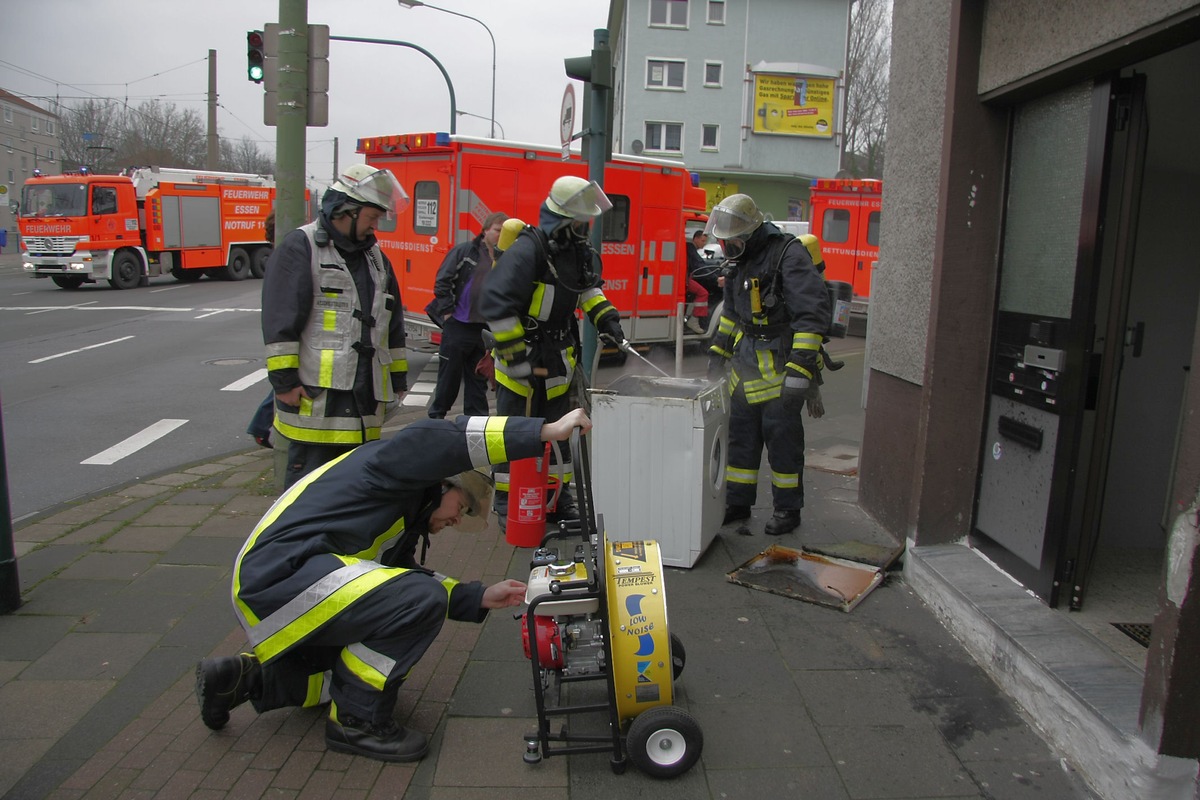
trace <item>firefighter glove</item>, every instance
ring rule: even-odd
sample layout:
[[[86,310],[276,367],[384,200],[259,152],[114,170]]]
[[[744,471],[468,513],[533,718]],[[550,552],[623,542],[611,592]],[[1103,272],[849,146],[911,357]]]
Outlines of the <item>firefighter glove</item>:
[[[709,357],[707,372],[707,377],[709,381],[714,381],[724,377],[726,369],[726,358],[714,354]]]
[[[619,321],[619,317],[614,313],[610,313],[599,321],[598,328],[599,333],[607,337],[615,344],[619,344],[625,341],[625,336]]]
[[[813,380],[819,374],[820,366],[818,352],[809,350],[792,350],[786,366],[786,375],[790,378],[798,377],[806,379],[806,383]]]
[[[805,394],[805,404],[810,417],[818,419],[825,415],[825,410],[819,384],[814,382],[810,384]]]
[[[804,405],[812,382],[809,378],[790,372],[785,378],[781,393],[781,397],[789,406],[793,406],[798,410],[800,406]]]
[[[504,373],[515,379],[522,380],[531,377],[532,373],[532,365],[527,358],[522,356],[521,358],[511,361],[505,365]]]

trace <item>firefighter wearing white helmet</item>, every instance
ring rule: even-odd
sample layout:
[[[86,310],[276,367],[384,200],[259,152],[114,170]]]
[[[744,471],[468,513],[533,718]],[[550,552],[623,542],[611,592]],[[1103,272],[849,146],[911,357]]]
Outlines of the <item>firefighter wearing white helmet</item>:
[[[461,581],[422,568],[430,538],[446,528],[481,530],[487,521],[491,482],[484,470],[492,460],[533,457],[543,452],[544,441],[564,441],[577,426],[586,433],[591,421],[577,408],[552,424],[536,418],[475,416],[414,422],[387,439],[358,447],[285,492],[256,526],[234,562],[233,608],[250,644],[251,652],[202,660],[196,667],[196,689],[203,723],[214,731],[227,725],[232,710],[249,700],[258,712],[290,706],[314,706],[331,699],[324,733],[328,748],[383,761],[416,761],[428,751],[425,734],[398,726],[392,717],[401,685],[448,620],[482,623],[490,610],[520,605],[527,587],[518,580],[503,580],[486,587],[478,581]]]
[[[787,534],[799,527],[804,499],[802,476],[804,461],[804,432],[801,412],[810,387],[820,382],[820,349],[830,321],[830,302],[822,276],[803,243],[769,223],[750,196],[735,193],[713,208],[705,231],[721,239],[727,258],[724,310],[710,349],[709,376],[715,377],[728,371],[731,395],[725,524],[749,518],[756,499],[762,453],[765,446],[771,474],[773,513],[764,530],[769,535]]]
[[[379,438],[386,408],[400,401],[407,389],[407,356],[399,286],[388,259],[379,248],[375,235],[376,226],[402,212],[409,204],[408,195],[391,172],[360,163],[347,167],[324,194],[317,220],[288,233],[273,252],[264,274],[262,324],[269,376],[275,395],[275,428],[289,443],[285,487],[356,445]]]
[[[502,254],[485,287],[480,307],[495,339],[496,408],[498,414],[543,416],[551,420],[557,419],[572,406],[571,395],[580,349],[576,309],[581,309],[601,334],[614,342],[624,342],[619,313],[601,290],[600,259],[589,243],[589,226],[613,205],[597,183],[574,175],[556,178],[540,210],[537,226],[526,226]],[[499,464],[493,469],[496,485],[495,508],[503,525],[507,515],[509,481],[508,464]],[[570,491],[564,491],[558,500],[557,518],[577,517]],[[569,463],[555,463],[550,468],[566,487],[571,477]]]

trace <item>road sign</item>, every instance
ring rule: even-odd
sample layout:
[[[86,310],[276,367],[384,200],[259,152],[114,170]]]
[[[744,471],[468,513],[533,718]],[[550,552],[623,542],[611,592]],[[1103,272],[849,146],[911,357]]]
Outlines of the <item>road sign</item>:
[[[561,142],[564,147],[568,146],[573,135],[575,114],[575,96],[573,84],[568,83],[564,92],[560,114],[560,132]]]

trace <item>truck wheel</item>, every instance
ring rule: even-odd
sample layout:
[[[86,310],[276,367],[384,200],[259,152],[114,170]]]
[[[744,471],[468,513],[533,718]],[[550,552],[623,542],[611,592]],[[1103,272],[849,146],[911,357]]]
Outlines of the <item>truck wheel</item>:
[[[171,268],[171,274],[177,281],[187,283],[199,281],[203,276],[203,270],[195,269],[186,269],[177,265]]]
[[[60,276],[56,275],[51,277],[52,281],[60,288],[67,290],[75,290],[80,288],[86,280],[81,276]]]
[[[112,276],[108,282],[114,289],[131,289],[137,287],[141,280],[141,265],[139,260],[132,252],[124,251],[118,253],[114,258],[112,264]]]
[[[243,280],[249,276],[251,263],[249,256],[244,249],[235,247],[230,250],[229,261],[221,275],[227,280],[234,281],[239,281]]]
[[[637,768],[649,776],[659,778],[671,778],[682,774],[691,768],[700,758],[703,745],[703,735],[698,723],[689,713],[672,706],[660,706],[646,711],[633,720],[626,741],[626,749],[629,758]]]
[[[270,247],[259,247],[254,250],[251,258],[250,273],[253,278],[260,279],[264,277],[266,263],[272,251]]]

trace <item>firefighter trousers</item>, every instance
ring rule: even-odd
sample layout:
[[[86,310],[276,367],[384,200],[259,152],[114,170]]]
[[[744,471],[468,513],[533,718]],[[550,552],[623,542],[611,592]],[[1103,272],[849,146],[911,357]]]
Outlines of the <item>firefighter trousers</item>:
[[[755,404],[749,404],[740,388],[733,393],[729,426],[728,461],[726,471],[726,505],[751,506],[756,502],[759,472],[764,444],[771,473],[773,506],[775,511],[798,510],[805,506],[801,479],[804,463],[805,438],[800,406],[792,408],[782,397]]]
[[[527,413],[527,398],[502,385],[497,386],[496,398],[497,414],[501,416],[539,416],[550,422],[558,420],[572,409],[571,392],[552,398],[546,398],[544,393],[536,394]],[[558,449],[551,447],[551,465],[549,470],[551,477],[559,477],[563,482],[562,494],[557,501],[557,510],[571,507],[574,503],[569,490],[571,453],[566,443],[562,443]],[[509,463],[493,464],[493,477],[495,484],[493,506],[503,526],[506,522],[509,498],[510,478]],[[533,392],[540,393],[540,388],[535,381]],[[551,493],[547,491],[547,502],[551,499]],[[562,464],[557,458],[561,450]]]
[[[481,336],[486,324],[464,323],[451,317],[445,321],[442,331],[436,385],[428,413],[430,418],[444,418],[458,397],[460,384],[463,388],[463,414],[470,416],[485,416],[489,414],[486,378],[476,373],[474,369],[486,353]]]
[[[351,602],[299,645],[262,665],[263,694],[252,702],[259,713],[280,707],[313,706],[331,698],[343,719],[348,714],[380,725],[392,716],[399,688],[410,671],[437,636],[447,615],[448,589],[435,577],[423,571],[397,571],[397,576]]]

